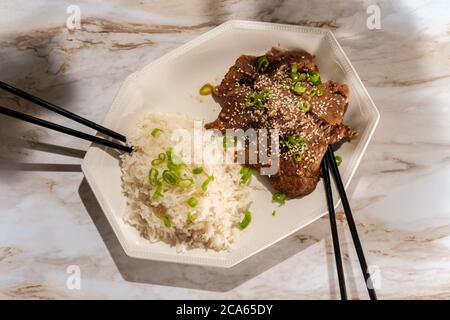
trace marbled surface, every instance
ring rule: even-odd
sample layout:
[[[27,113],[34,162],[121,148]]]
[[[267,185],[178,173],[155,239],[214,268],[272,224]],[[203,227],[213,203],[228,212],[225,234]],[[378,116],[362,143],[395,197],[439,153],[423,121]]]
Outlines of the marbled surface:
[[[393,2],[357,1],[217,1],[207,0],[185,1],[97,1],[7,0],[0,3],[0,61],[1,79],[98,122],[102,121],[123,79],[130,73],[200,34],[229,19],[246,19],[316,26],[332,29],[358,72],[381,113],[381,122],[348,191],[368,261],[380,272],[378,294],[381,299],[450,298],[450,92],[448,88],[450,73],[450,6],[447,1],[397,1]],[[182,266],[156,262],[145,262],[127,258],[120,247],[81,172],[80,164],[89,143],[0,116],[0,298],[28,298],[39,299],[64,298],[187,299],[220,298],[334,299],[339,297],[328,220],[322,219],[230,270]],[[340,212],[339,224],[349,296],[355,299],[367,299],[359,267],[345,223]],[[67,120],[1,92],[0,104],[68,125],[73,125]],[[81,30],[70,31],[66,28],[67,6],[77,4],[81,11]],[[367,7],[378,2],[381,15],[381,30],[369,30],[366,25]],[[69,290],[66,284],[70,264],[81,268],[81,290]]]

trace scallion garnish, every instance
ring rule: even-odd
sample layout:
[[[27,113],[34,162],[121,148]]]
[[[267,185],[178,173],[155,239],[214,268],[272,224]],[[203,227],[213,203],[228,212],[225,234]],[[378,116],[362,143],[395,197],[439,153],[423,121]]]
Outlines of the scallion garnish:
[[[237,144],[237,138],[235,136],[231,137],[227,136],[229,135],[224,135],[223,139],[222,140],[222,144],[225,151],[230,144],[231,142],[235,147]]]
[[[196,219],[197,218],[195,214],[194,216],[189,210],[187,213],[187,221],[190,222],[194,222]]]
[[[241,177],[240,179],[240,183],[243,184],[247,184],[250,179],[252,175],[252,170],[246,167],[242,166],[240,170]]]
[[[160,135],[160,134],[163,130],[159,128],[155,128],[151,131],[151,135],[154,137],[156,137]]]
[[[307,101],[302,101],[298,103],[298,108],[305,113],[308,113],[306,112],[310,111],[310,103]]]
[[[200,95],[207,96],[205,95],[209,95],[213,92],[214,86],[210,85],[212,84],[207,83],[203,85],[199,90]]]
[[[280,192],[275,192],[274,194],[273,192],[272,199],[275,202],[281,203],[279,204],[284,204],[286,199],[287,198],[285,194]]]
[[[316,93],[317,96],[319,97],[323,96],[324,93],[322,89],[321,88],[317,88]]]
[[[198,202],[198,201],[195,197],[191,197],[187,200],[187,204],[191,207],[193,207],[197,206]]]
[[[165,227],[170,228],[172,225],[170,218],[164,215],[165,216],[161,216],[161,220],[162,220],[165,226]]]
[[[335,157],[336,165],[339,166],[340,166],[343,160],[343,158],[341,156],[337,155]]]
[[[266,56],[262,56],[258,58],[257,63],[257,70],[260,72],[265,72],[269,65],[269,61]]]
[[[244,217],[242,221],[239,224],[240,229],[242,230],[244,229],[250,224],[251,220],[251,212],[248,210],[247,209],[244,213]]]
[[[162,177],[165,182],[172,185],[176,185],[178,184],[180,179],[176,173],[170,170],[164,170],[162,174]]]
[[[320,75],[319,71],[314,70],[309,72],[308,73],[308,79],[313,85],[317,85],[321,83],[320,76]]]
[[[301,153],[297,152],[298,153],[294,153],[293,156],[294,161],[297,161],[295,162],[300,163],[302,161],[303,157]]]
[[[293,81],[297,81],[299,77],[297,64],[293,63],[295,64],[291,64],[291,71],[290,76]]]
[[[203,173],[203,169],[202,167],[199,167],[195,168],[192,170],[193,174],[199,174]]]
[[[155,190],[151,198],[153,200],[164,197],[162,193],[162,185],[161,181],[156,181],[155,186]]]
[[[175,154],[171,148],[170,148],[166,151],[167,159],[167,165],[168,169],[172,171],[178,175],[180,175],[181,170],[186,167],[186,163],[185,165],[182,161],[181,163],[181,157]]]
[[[291,67],[291,74],[293,73],[297,73],[298,71],[298,67],[296,63],[292,63],[294,64],[291,64],[290,69]]]
[[[271,93],[271,91],[269,90],[264,90],[260,91],[256,91],[251,94],[251,95],[247,97],[245,104],[246,107],[251,107],[264,108],[266,105],[267,99]]]
[[[209,183],[213,181],[214,180],[214,176],[208,176],[206,180],[202,183],[201,187],[204,192],[207,190]]]
[[[159,165],[164,162],[166,158],[166,154],[164,153],[160,153],[158,156],[158,158],[153,160],[152,160],[151,164],[156,166]]]
[[[284,137],[280,142],[281,147],[284,149],[291,150],[295,149],[300,148],[306,143],[302,137],[298,134],[294,133],[295,134],[289,134]]]
[[[183,188],[187,188],[191,187],[194,183],[194,180],[191,178],[183,178],[185,179],[181,179],[178,183],[178,186]]]
[[[272,216],[275,216],[277,214],[276,210],[273,210],[272,212]]]
[[[304,93],[306,91],[306,87],[301,82],[297,82],[290,87],[290,88],[293,92],[297,94]]]
[[[300,73],[299,78],[300,81],[305,81],[307,78],[307,74],[305,73]]]
[[[157,180],[158,174],[158,170],[154,168],[151,168],[149,172],[148,178],[149,180],[150,185],[155,185]]]

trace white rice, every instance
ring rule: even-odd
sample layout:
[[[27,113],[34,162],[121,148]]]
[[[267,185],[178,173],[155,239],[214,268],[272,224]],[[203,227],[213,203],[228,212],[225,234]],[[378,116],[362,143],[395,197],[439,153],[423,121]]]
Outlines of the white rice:
[[[228,249],[235,238],[235,234],[238,230],[238,225],[252,201],[249,187],[240,183],[240,164],[187,164],[184,172],[195,179],[194,185],[189,188],[182,188],[163,183],[163,199],[151,199],[156,187],[151,185],[148,178],[152,160],[175,144],[170,138],[174,130],[182,128],[192,132],[194,128],[194,121],[183,115],[177,114],[163,114],[151,113],[138,124],[134,133],[131,137],[130,142],[136,149],[132,154],[123,155],[121,159],[122,179],[122,187],[127,199],[127,210],[124,220],[136,228],[141,235],[153,242],[158,241],[163,241],[177,247],[178,251],[182,251],[188,248],[200,248],[213,249],[218,251]],[[205,193],[200,187],[208,176],[214,176],[214,180],[209,184]],[[195,197],[199,203],[193,208],[188,205],[187,201],[191,197]],[[196,175],[192,174],[192,168],[200,167],[204,168],[204,173]],[[154,128],[159,128],[163,130],[158,137],[154,137],[150,134]],[[170,221],[170,227],[166,226],[161,216],[167,217]],[[160,174],[166,167],[165,163],[157,168]],[[196,220],[188,219],[188,210]],[[209,142],[203,142],[203,149]]]

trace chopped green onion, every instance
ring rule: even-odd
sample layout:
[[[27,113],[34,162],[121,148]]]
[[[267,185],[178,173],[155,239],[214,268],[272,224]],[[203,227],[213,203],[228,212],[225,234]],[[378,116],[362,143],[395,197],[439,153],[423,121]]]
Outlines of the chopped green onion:
[[[203,168],[202,167],[199,167],[195,168],[192,170],[193,174],[201,174],[203,172]]]
[[[245,104],[246,107],[254,107],[261,108],[265,107],[267,100],[267,99],[271,93],[271,91],[269,90],[263,90],[261,91],[257,91],[253,92],[250,96],[247,97]]]
[[[192,214],[189,210],[187,213],[187,221],[190,222],[194,222],[196,220],[197,216]]]
[[[249,168],[242,166],[240,170],[241,177],[240,179],[240,183],[243,184],[247,184],[250,179],[252,175],[252,170]]]
[[[303,157],[301,153],[298,152],[294,154],[293,157],[294,161],[296,161],[298,163],[302,161],[303,159]]]
[[[307,101],[302,101],[298,103],[298,105],[299,109],[305,113],[308,113],[306,112],[310,111],[310,103]]]
[[[321,83],[320,76],[320,75],[319,71],[317,71],[313,70],[308,73],[309,79],[309,80],[313,85],[317,85]]]
[[[149,172],[148,178],[149,182],[151,185],[155,185],[157,180],[158,174],[158,170],[154,168],[151,168]]]
[[[179,181],[178,186],[183,188],[187,188],[191,187],[194,183],[194,182],[193,178],[184,178]]]
[[[162,185],[161,181],[156,181],[155,185],[156,185],[155,191],[154,192],[151,198],[153,200],[164,197],[162,193]]]
[[[257,63],[257,70],[260,72],[265,72],[269,65],[269,61],[266,56],[262,56],[258,58]]]
[[[317,87],[316,94],[318,97],[324,96],[323,95],[324,93],[322,89],[318,88]]]
[[[310,97],[314,97],[317,93],[317,92],[316,88],[311,88],[310,90],[309,88],[306,92],[306,94],[310,96]]]
[[[166,158],[166,154],[165,153],[161,153],[159,154],[157,159],[152,160],[151,164],[156,166],[162,163],[163,163]]]
[[[178,175],[180,175],[181,170],[186,167],[186,164],[182,163],[178,164],[174,164],[173,162],[168,162],[167,166],[169,169],[170,170]]]
[[[303,143],[304,140],[303,139],[299,134],[292,134],[288,136],[288,139],[289,143],[295,146],[297,146]]]
[[[297,64],[293,63],[290,67],[291,67],[291,75],[292,73],[296,73],[298,72],[298,68]]]
[[[195,197],[191,197],[187,200],[187,204],[191,207],[193,207],[197,206],[198,202],[198,201]]]
[[[272,216],[275,216],[277,214],[276,210],[273,210],[272,212]]]
[[[293,63],[295,64],[291,64],[291,71],[290,76],[293,81],[299,80],[298,79],[299,77],[298,72],[298,68],[297,64]]]
[[[341,156],[337,155],[335,157],[336,165],[339,166],[340,166],[343,160],[343,158]]]
[[[300,73],[299,78],[300,81],[305,81],[307,78],[307,74],[305,73]]]
[[[199,90],[200,95],[207,96],[205,95],[210,95],[213,91],[214,87],[211,84],[207,83],[203,85]]]
[[[182,163],[182,157],[179,155],[175,154],[172,148],[169,148],[166,152],[167,157],[168,161],[174,163],[174,164],[178,164]]]
[[[239,224],[240,229],[242,230],[246,228],[250,223],[252,218],[251,216],[251,212],[248,210],[247,209],[244,213],[244,217],[242,221]]]
[[[287,198],[285,194],[280,192],[275,192],[272,196],[272,200],[281,204],[285,204],[284,203],[286,199]]]
[[[204,192],[206,191],[210,182],[214,180],[214,176],[208,176],[206,180],[202,183],[201,187]]]
[[[175,154],[174,153],[171,147],[166,151],[167,159],[168,163],[167,164],[168,169],[172,171],[178,175],[180,175],[181,170],[186,167],[186,164],[182,163],[181,161],[181,157]]]
[[[160,135],[160,134],[163,130],[159,128],[155,128],[151,131],[151,135],[154,137],[156,137]]]
[[[165,227],[170,228],[172,225],[170,218],[164,215],[164,216],[161,217],[161,219],[163,222],[164,223]]]
[[[164,170],[162,174],[162,176],[163,180],[169,184],[173,185],[177,185],[178,184],[180,179],[176,173],[172,171],[168,170]]]
[[[164,161],[165,160],[158,159],[154,159],[154,161],[153,159],[151,163],[153,166],[157,166],[163,163]]]
[[[280,142],[280,144],[283,149],[292,150],[296,148],[302,147],[306,143],[302,137],[299,134],[295,133],[293,134],[289,134],[284,137]]]
[[[291,85],[291,90],[298,94],[303,93],[306,91],[306,87],[300,82],[296,82],[292,87]]]
[[[226,135],[224,135],[222,142],[223,148],[226,149],[232,142],[235,147],[237,144],[237,137],[234,136],[230,137]]]

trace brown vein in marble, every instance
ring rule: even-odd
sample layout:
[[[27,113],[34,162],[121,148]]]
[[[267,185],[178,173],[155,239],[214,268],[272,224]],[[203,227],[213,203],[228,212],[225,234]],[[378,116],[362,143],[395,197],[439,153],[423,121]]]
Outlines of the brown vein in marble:
[[[94,299],[98,299],[103,297],[96,294],[91,294],[90,293],[88,297],[84,292],[78,294],[71,291],[70,295],[67,293],[70,291],[61,290],[65,284],[62,284],[61,288],[56,287],[49,284],[36,282],[32,282],[30,283],[26,283],[19,285],[4,288],[0,290],[0,297],[8,299],[22,299],[45,300],[59,300],[64,299],[83,298],[81,295],[85,296],[85,298]]]
[[[334,30],[339,28],[339,26],[336,21],[336,20],[306,20],[300,20],[293,22],[286,22],[285,20],[277,18],[271,18],[269,19],[264,19],[265,21],[275,23],[285,23],[297,25],[302,26],[314,27],[319,28],[326,28]]]
[[[65,73],[71,65],[71,57],[75,52],[86,48],[99,47],[112,52],[117,51],[131,50],[155,45],[154,41],[148,38],[151,34],[171,34],[213,27],[217,24],[208,22],[195,25],[151,25],[121,22],[122,23],[96,18],[87,18],[82,20],[82,30],[69,31],[65,26],[52,27],[27,31],[26,33],[18,33],[5,40],[0,43],[1,48],[10,47],[20,51],[31,51],[37,57],[47,60],[47,64],[51,66],[50,59],[50,55],[57,54],[64,54],[62,63],[53,71],[47,69],[47,73],[57,75]],[[126,43],[115,38],[122,34],[132,34],[136,37],[130,41],[129,36]]]
[[[420,167],[420,166],[414,163],[410,162],[397,158],[392,158],[392,160],[396,161],[396,162],[405,166],[404,168],[389,169],[381,170],[380,173],[392,173],[409,171],[413,169],[421,168]]]
[[[178,33],[195,30],[214,27],[218,24],[211,22],[206,22],[195,25],[152,25],[121,22],[116,22],[104,19],[96,18],[86,18],[81,21],[82,30],[93,33],[134,33],[157,34]],[[92,29],[92,26],[98,26],[99,30]]]
[[[402,80],[390,79],[386,79],[382,81],[377,82],[373,82],[369,80],[367,81],[368,85],[378,87],[390,86],[397,87],[406,87],[415,86],[427,83],[441,80],[446,79],[450,77],[450,75],[440,75],[442,76],[438,76],[421,79]]]
[[[59,298],[63,298],[67,299],[70,297],[66,295],[61,296],[51,292],[47,286],[42,284],[30,284],[26,285],[9,288],[3,291],[3,295],[9,298],[14,299],[28,299],[43,300],[47,300]]]
[[[296,24],[306,26],[312,27],[323,28],[335,29],[339,28],[339,26],[336,21],[336,20],[332,19],[334,20],[317,21],[311,20],[301,20],[296,22]]]
[[[139,43],[122,43],[124,44],[118,43],[114,43],[113,42],[112,47],[118,50],[129,50],[143,47],[148,46],[154,45],[154,42],[150,40],[146,40]]]
[[[21,252],[22,252],[19,248],[8,246],[4,247],[0,247],[0,262],[4,261],[9,258]]]
[[[302,234],[298,235],[295,235],[294,238],[300,242],[302,244],[310,242],[315,243],[320,241],[322,239],[319,239],[311,235],[307,235]]]

